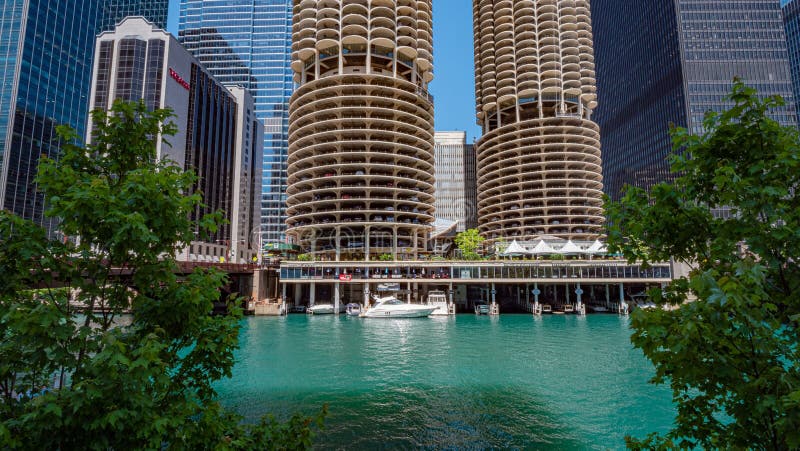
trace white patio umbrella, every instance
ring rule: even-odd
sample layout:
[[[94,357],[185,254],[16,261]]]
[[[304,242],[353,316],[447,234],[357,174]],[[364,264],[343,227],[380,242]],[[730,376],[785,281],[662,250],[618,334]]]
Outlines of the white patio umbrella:
[[[584,253],[584,251],[579,247],[571,240],[568,240],[566,244],[562,248],[557,251],[559,254],[566,255],[575,255]]]
[[[538,242],[535,247],[530,251],[531,254],[536,255],[548,255],[557,253],[552,247],[543,240]]]
[[[504,256],[516,256],[529,255],[530,253],[515,240],[499,255]]]
[[[585,253],[590,254],[605,254],[608,252],[607,247],[603,243],[598,240],[594,240],[596,241],[588,248],[584,251]]]

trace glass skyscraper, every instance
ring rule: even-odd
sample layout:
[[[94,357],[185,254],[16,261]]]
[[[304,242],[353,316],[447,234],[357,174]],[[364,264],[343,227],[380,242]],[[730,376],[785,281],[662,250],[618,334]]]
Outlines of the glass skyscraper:
[[[59,1],[37,0],[4,0],[0,12],[0,132],[2,151],[0,158],[0,207],[44,226],[52,233],[56,221],[44,218],[45,200],[33,182],[41,156],[57,156],[59,151],[55,130],[56,125],[67,124],[83,135],[86,128],[95,35],[101,31],[103,23],[114,22],[122,17],[113,16],[103,0],[77,0]],[[134,8],[134,2],[129,2],[126,13],[146,14]],[[162,1],[163,11],[158,11],[159,17],[166,17],[167,1]]]
[[[166,29],[168,12],[169,0],[105,0],[104,5],[105,9],[101,26],[104,31],[112,30],[117,23],[126,16],[142,16],[161,29]]]
[[[603,157],[603,177],[606,192],[616,199],[625,183],[648,188],[656,183],[671,179],[667,157],[672,148],[669,132],[670,124],[686,127],[693,133],[702,133],[702,121],[706,111],[720,111],[730,106],[722,100],[730,92],[733,78],[738,76],[763,95],[782,95],[788,103],[785,107],[774,112],[773,117],[784,125],[795,125],[797,121],[779,0],[732,1],[682,0],[624,2],[617,0],[593,0],[591,4],[596,55],[599,105],[593,116],[600,126]]]
[[[784,25],[787,38],[787,43],[793,86],[793,90],[795,98],[798,117],[800,117],[800,103],[796,100],[800,98],[800,0],[792,0],[784,3],[783,12]]]
[[[265,243],[283,242],[285,238],[288,134],[288,104],[293,88],[292,73],[290,68],[291,50],[292,2],[288,0],[182,0],[180,5],[179,40],[221,82],[228,85],[238,85],[249,89],[255,100],[256,116],[265,124],[264,139],[261,211],[262,236]]]

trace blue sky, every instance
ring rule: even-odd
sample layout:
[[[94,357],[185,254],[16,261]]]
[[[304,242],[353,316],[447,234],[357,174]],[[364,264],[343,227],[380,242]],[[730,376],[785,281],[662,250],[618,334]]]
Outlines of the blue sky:
[[[480,136],[480,129],[475,123],[474,81],[473,68],[472,21],[472,4],[467,0],[435,0],[433,4],[435,77],[429,89],[435,98],[435,129],[441,131],[466,130],[468,143]],[[177,36],[179,7],[179,0],[170,0],[168,30]]]

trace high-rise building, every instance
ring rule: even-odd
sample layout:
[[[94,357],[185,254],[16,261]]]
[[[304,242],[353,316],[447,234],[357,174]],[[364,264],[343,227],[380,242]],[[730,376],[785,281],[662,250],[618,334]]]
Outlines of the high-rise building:
[[[477,164],[474,144],[466,144],[464,152],[464,188],[465,198],[466,218],[465,229],[472,229],[478,227],[478,207],[477,184]]]
[[[681,0],[622,2],[615,0],[591,0],[596,53],[599,105],[593,117],[600,124],[603,153],[603,173],[606,192],[616,199],[625,184],[648,188],[656,183],[673,179],[667,159],[672,150],[669,125],[685,127],[695,134],[702,132],[704,115],[708,111],[721,111],[731,105],[722,100],[730,92],[734,77],[739,77],[763,95],[781,95],[788,101],[786,106],[774,112],[773,117],[784,125],[796,125],[796,115],[787,55],[785,34],[778,0],[727,1]]]
[[[242,87],[224,87],[171,35],[140,17],[128,17],[119,23],[115,30],[104,32],[97,37],[90,101],[93,108],[109,110],[115,100],[137,101],[142,99],[150,109],[171,108],[175,116],[171,120],[177,127],[177,134],[163,138],[170,144],[156,141],[156,157],[174,162],[180,168],[194,171],[198,176],[192,190],[203,194],[203,205],[193,213],[192,219],[197,220],[214,211],[223,211],[227,222],[204,241],[194,242],[178,257],[188,261],[202,259],[216,261],[221,257],[242,263],[251,261],[259,244],[258,227],[260,220],[256,191],[260,192],[261,147],[263,127],[256,117],[253,99]],[[90,140],[92,127],[91,118],[88,127]]]
[[[783,13],[784,27],[786,35],[789,61],[792,80],[796,111],[799,119],[800,117],[800,0],[790,0],[783,5],[782,9]]]
[[[434,137],[434,158],[436,165],[435,201],[433,205],[436,209],[436,218],[457,222],[455,232],[464,232],[472,222],[469,214],[476,211],[475,199],[470,198],[469,188],[475,186],[474,178],[471,184],[468,168],[470,157],[472,153],[472,173],[474,177],[475,170],[474,155],[471,146],[467,146],[467,132],[435,132]]]
[[[288,105],[293,86],[290,66],[292,6],[290,0],[180,0],[179,40],[218,80],[227,85],[239,85],[249,90],[255,99],[256,116],[265,125],[262,170],[262,192],[260,200],[262,237],[265,243],[285,242],[286,200],[286,163],[288,147]]]
[[[166,29],[167,23],[169,4],[169,0],[106,0],[103,5],[104,9],[102,24],[102,31],[113,30],[117,23],[126,17],[131,16],[140,16],[144,17],[161,29]]]
[[[40,156],[56,157],[59,152],[59,144],[56,138],[55,127],[62,124],[69,125],[82,135],[85,131],[89,104],[89,93],[95,37],[102,29],[102,23],[120,18],[106,19],[106,2],[99,0],[70,0],[58,1],[36,0],[5,1],[0,12],[0,147],[0,207],[44,226],[52,233],[57,220],[44,218],[45,198],[37,191],[34,181]],[[166,16],[167,1],[159,2],[163,9],[149,8],[147,12],[162,17]],[[126,13],[144,14],[132,7],[126,9]]]
[[[594,240],[600,235],[603,222],[599,128],[590,118],[596,105],[592,32],[588,0],[473,0],[476,94],[478,123],[483,129],[483,136],[477,141],[478,212],[480,233],[490,240],[531,240],[546,236],[578,240]]]
[[[289,141],[288,232],[303,248],[319,256],[373,259],[385,253],[397,259],[415,258],[425,246],[434,212],[434,154],[433,101],[426,88],[433,77],[431,0],[353,1],[349,2],[294,0],[294,13],[292,67],[298,87],[291,99]]]

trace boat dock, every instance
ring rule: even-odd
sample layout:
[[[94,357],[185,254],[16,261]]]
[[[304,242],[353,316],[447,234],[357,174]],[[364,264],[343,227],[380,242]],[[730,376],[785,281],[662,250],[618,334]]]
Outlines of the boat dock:
[[[659,263],[646,266],[617,259],[604,260],[539,260],[455,261],[306,262],[288,261],[281,263],[279,281],[283,303],[307,306],[322,302],[343,306],[353,302],[367,304],[371,294],[380,293],[389,286],[392,293],[408,302],[424,302],[429,291],[440,290],[445,292],[458,311],[473,311],[475,304],[482,303],[489,304],[493,314],[508,311],[542,313],[541,305],[550,305],[555,311],[574,310],[586,312],[586,305],[597,305],[616,312],[621,304],[628,303],[651,287],[669,283],[676,273],[672,263]]]

